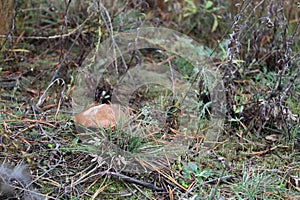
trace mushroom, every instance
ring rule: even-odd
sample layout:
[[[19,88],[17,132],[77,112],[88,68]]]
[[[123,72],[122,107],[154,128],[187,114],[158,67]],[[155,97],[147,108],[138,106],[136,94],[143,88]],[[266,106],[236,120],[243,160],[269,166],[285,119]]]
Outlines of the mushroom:
[[[105,129],[111,128],[115,128],[117,123],[121,120],[124,120],[129,117],[129,115],[125,113],[120,105],[116,104],[102,104],[100,105],[92,106],[88,107],[83,111],[75,115],[74,121],[77,123],[89,128],[97,128],[101,127]]]

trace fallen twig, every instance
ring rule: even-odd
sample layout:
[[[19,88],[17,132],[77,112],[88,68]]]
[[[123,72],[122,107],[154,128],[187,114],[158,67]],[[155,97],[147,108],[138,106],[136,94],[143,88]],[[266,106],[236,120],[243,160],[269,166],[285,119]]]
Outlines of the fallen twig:
[[[137,184],[149,189],[156,191],[166,191],[164,190],[166,189],[157,187],[153,184],[142,181],[136,179],[119,173],[113,172],[107,172],[107,174],[113,175],[119,177],[124,180],[128,182]]]

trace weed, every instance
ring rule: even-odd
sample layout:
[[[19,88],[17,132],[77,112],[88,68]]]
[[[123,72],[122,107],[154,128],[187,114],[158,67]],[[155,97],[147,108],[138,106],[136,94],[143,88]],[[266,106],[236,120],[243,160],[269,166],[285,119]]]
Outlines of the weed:
[[[279,177],[276,177],[276,174],[269,173],[265,172],[255,171],[253,168],[247,169],[245,165],[244,166],[240,182],[232,184],[231,183],[231,188],[232,190],[235,194],[235,198],[240,199],[247,199],[251,200],[258,199],[280,199],[280,195],[284,193],[286,190],[284,183],[282,183]]]

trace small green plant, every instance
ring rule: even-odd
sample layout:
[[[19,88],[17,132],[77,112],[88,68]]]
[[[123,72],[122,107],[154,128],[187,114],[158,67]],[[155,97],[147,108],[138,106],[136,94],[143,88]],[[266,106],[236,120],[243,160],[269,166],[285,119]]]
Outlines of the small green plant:
[[[239,199],[247,199],[251,200],[260,199],[269,199],[280,198],[280,195],[286,190],[285,187],[284,183],[278,178],[276,178],[275,174],[264,172],[266,171],[260,172],[261,171],[257,172],[253,169],[254,168],[248,169],[244,165],[242,175],[242,179],[237,183],[235,183],[231,184],[231,188],[234,193],[236,198]]]
[[[183,167],[183,169],[182,174],[185,179],[191,179],[193,176],[199,182],[197,183],[201,183],[208,180],[218,173],[210,169],[201,169],[198,163],[194,162],[188,162],[186,165],[184,162]]]
[[[183,9],[183,17],[186,18],[199,17],[203,15],[210,15],[213,17],[213,21],[211,29],[211,32],[217,31],[216,30],[219,24],[218,19],[220,19],[222,17],[216,13],[220,8],[214,5],[213,1],[207,1],[203,4],[200,7],[200,9],[198,8],[199,6],[192,0],[185,0],[185,5]],[[196,24],[195,25],[196,27]]]

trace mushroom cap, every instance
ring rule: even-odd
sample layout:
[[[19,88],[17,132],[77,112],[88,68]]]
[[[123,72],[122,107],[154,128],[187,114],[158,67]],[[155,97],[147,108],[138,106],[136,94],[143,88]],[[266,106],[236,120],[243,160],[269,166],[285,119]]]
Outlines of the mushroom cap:
[[[92,106],[88,107],[83,111],[75,115],[74,120],[77,123],[89,128],[96,128],[103,127],[104,129],[111,128],[115,128],[118,121],[126,119],[127,116],[122,109],[120,105],[116,104],[102,104],[100,105]]]

